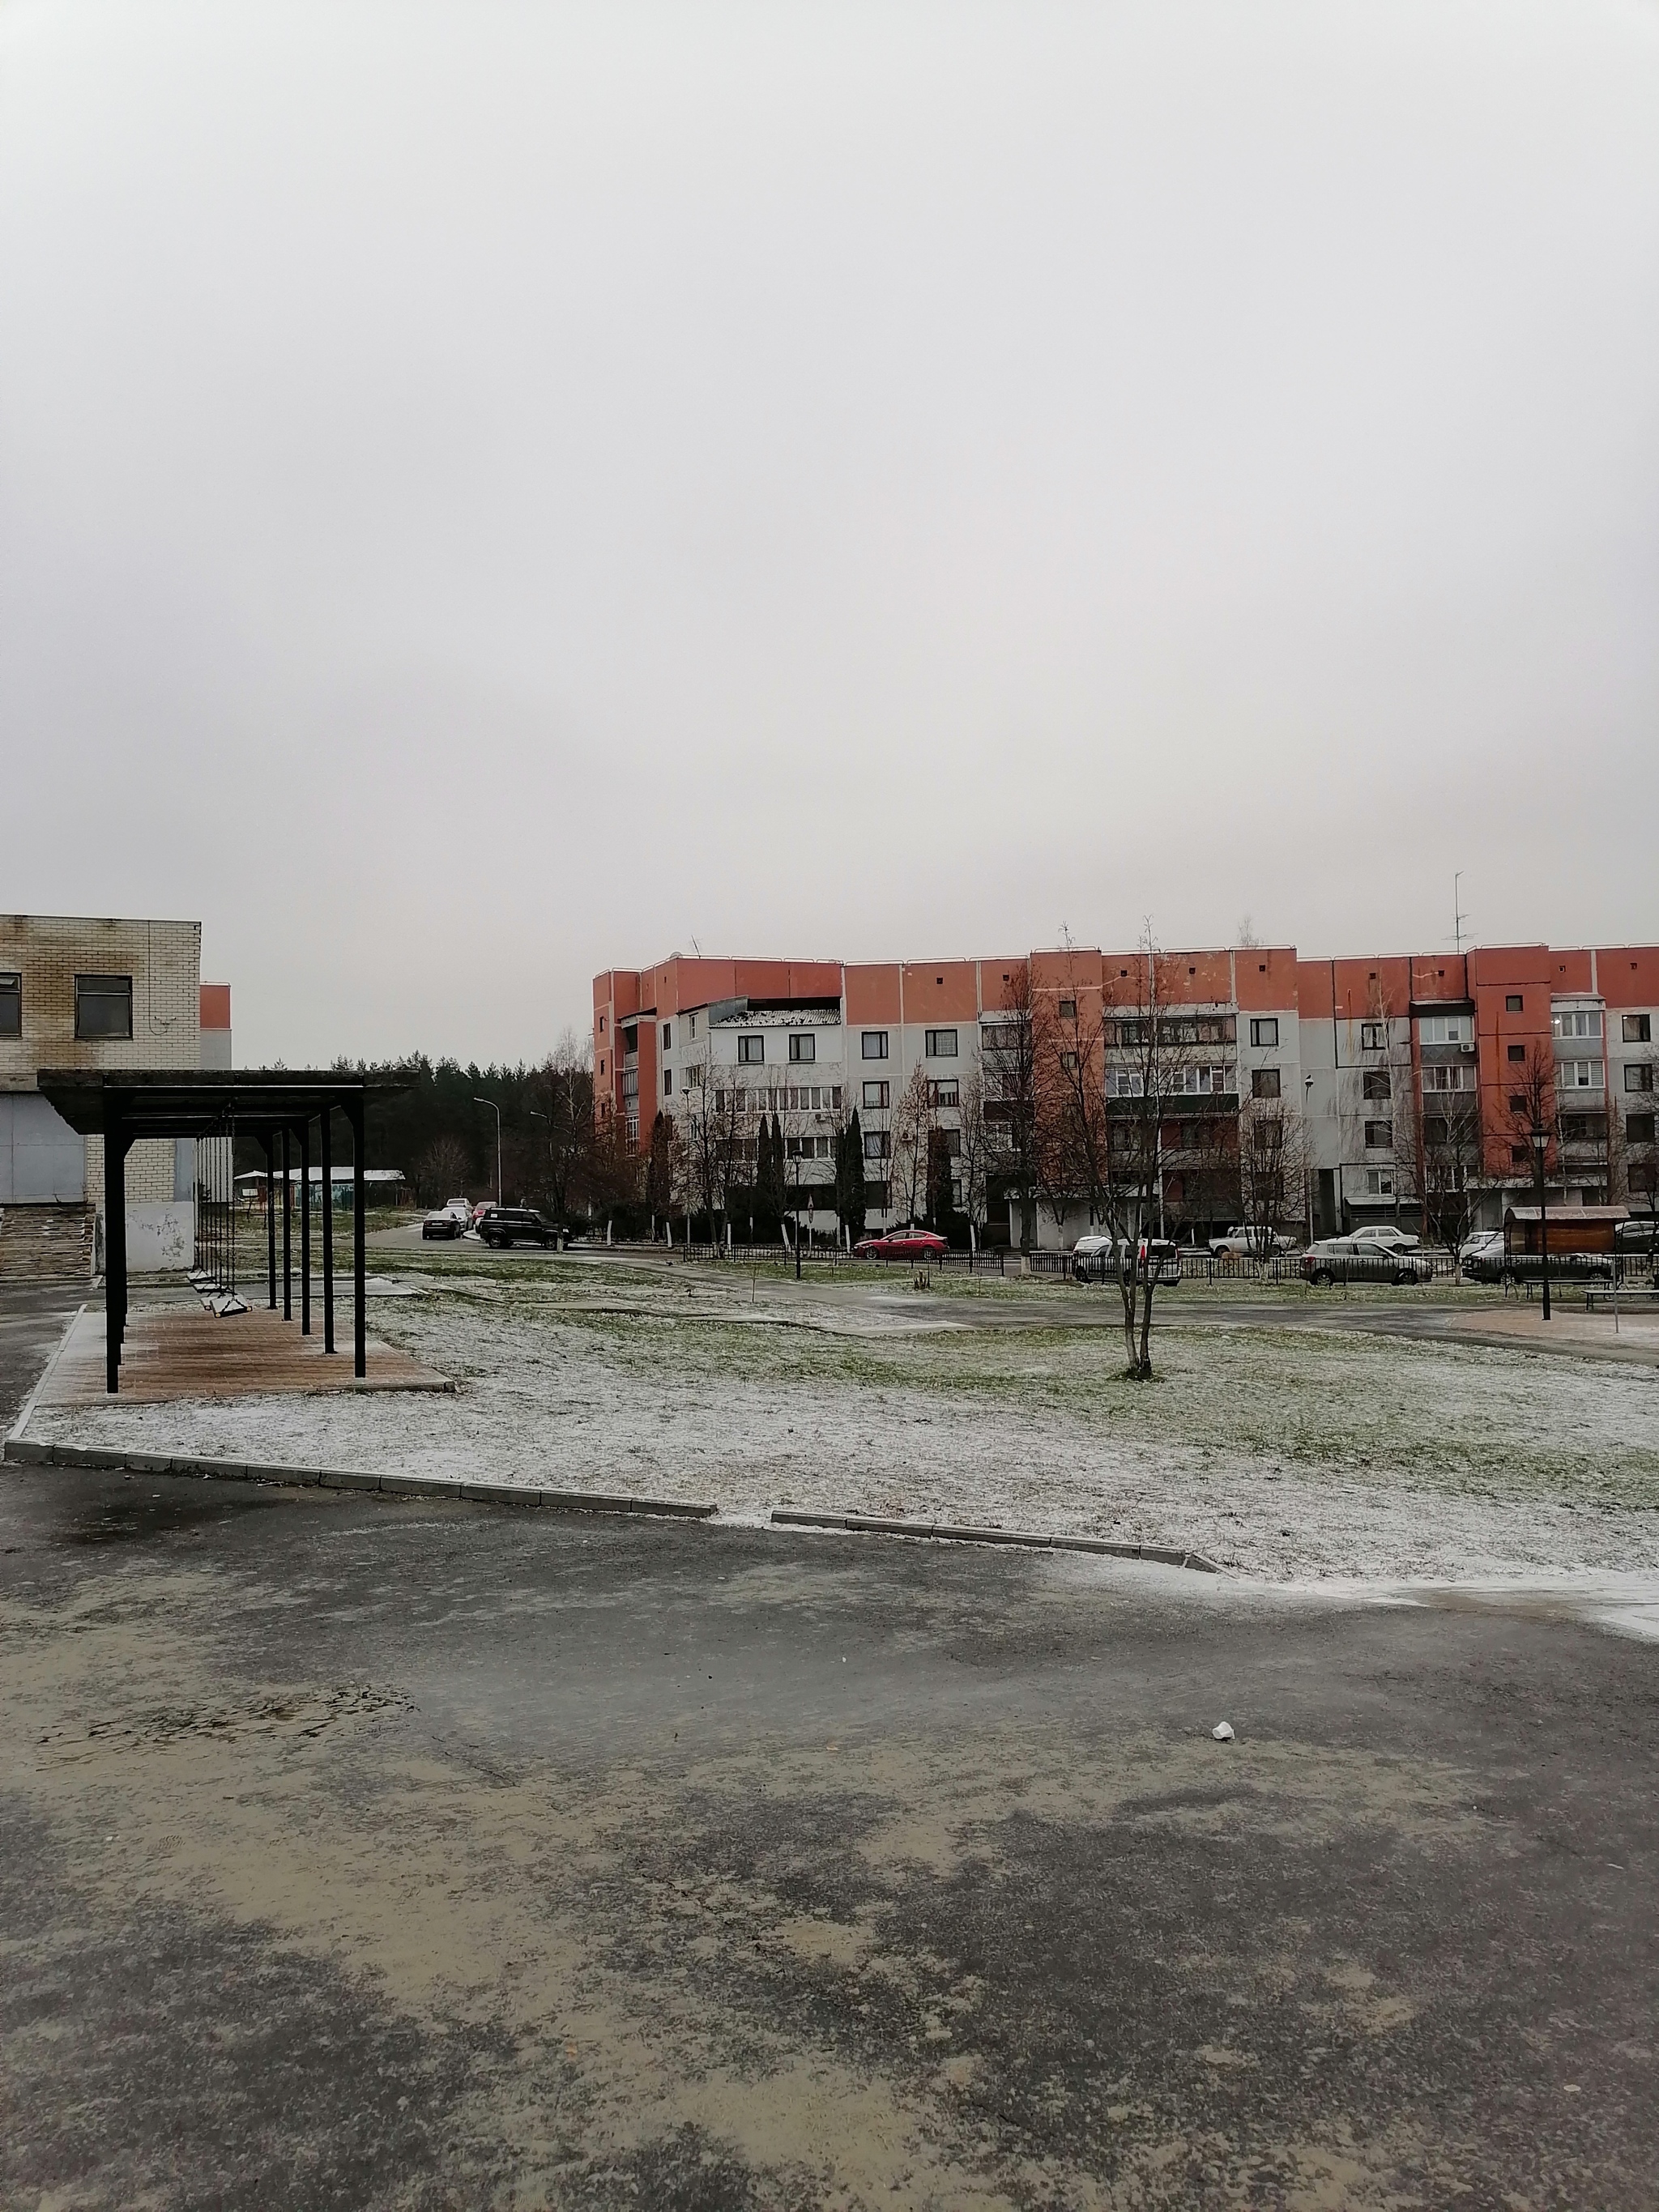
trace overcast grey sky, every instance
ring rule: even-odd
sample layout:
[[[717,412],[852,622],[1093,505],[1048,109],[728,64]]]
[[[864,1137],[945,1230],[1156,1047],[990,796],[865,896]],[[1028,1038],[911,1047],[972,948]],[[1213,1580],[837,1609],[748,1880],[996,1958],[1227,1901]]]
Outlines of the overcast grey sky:
[[[1309,951],[1427,948],[1449,939],[1454,869],[1480,940],[1659,936],[1659,4],[1493,4],[933,5],[58,4],[15,0],[0,13],[0,907],[200,917],[207,971],[234,984],[239,1058],[537,1054],[588,1012],[591,973],[689,948],[886,957],[1080,941],[1224,942],[1241,918]]]

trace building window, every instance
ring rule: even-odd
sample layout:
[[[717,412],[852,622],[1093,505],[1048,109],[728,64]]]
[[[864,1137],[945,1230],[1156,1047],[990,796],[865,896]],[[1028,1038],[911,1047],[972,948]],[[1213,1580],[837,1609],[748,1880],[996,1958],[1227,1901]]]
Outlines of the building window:
[[[0,1036],[20,1036],[21,1030],[21,977],[19,972],[0,973]]]
[[[1278,1099],[1281,1094],[1280,1071],[1276,1068],[1261,1068],[1252,1072],[1252,1095],[1255,1098],[1265,1100]]]
[[[925,1040],[925,1057],[956,1057],[957,1054],[957,1031],[954,1029],[927,1030]]]
[[[665,1097],[672,1096],[672,1068],[665,1068],[663,1073],[663,1094]]]
[[[811,1032],[791,1032],[788,1041],[788,1058],[793,1064],[814,1063],[816,1055],[816,1037]]]
[[[1601,1012],[1593,1009],[1556,1011],[1552,1016],[1552,1029],[1555,1037],[1563,1039],[1601,1037],[1602,1027]]]
[[[1622,1018],[1622,1040],[1627,1043],[1646,1043],[1651,1042],[1651,1016],[1646,1012],[1625,1014]]]
[[[738,1040],[738,1060],[742,1065],[761,1065],[764,1059],[764,1040],[763,1035],[740,1035]]]
[[[1600,1062],[1585,1060],[1573,1060],[1559,1062],[1557,1074],[1558,1088],[1565,1091],[1585,1091],[1601,1088]]]
[[[1530,1164],[1532,1155],[1531,1146],[1525,1145],[1516,1145],[1511,1146],[1511,1164],[1517,1166],[1527,1166]]]
[[[695,1039],[696,1033],[696,1014],[693,1012],[687,1016],[687,1032],[690,1038]]]
[[[671,1050],[672,1042],[672,1023],[665,1022],[662,1025],[662,1047],[665,1052]]]
[[[957,1079],[945,1079],[930,1082],[928,1088],[930,1105],[934,1108],[957,1108],[959,1104],[959,1086]]]
[[[1366,1149],[1388,1150],[1392,1148],[1393,1138],[1391,1121],[1367,1121],[1364,1125],[1364,1137]]]
[[[1381,1050],[1386,1048],[1388,1042],[1386,1022],[1369,1021],[1361,1024],[1361,1050]]]
[[[78,1040],[131,1039],[132,1032],[132,989],[131,975],[77,975],[75,978],[75,1034]]]
[[[861,1051],[863,1059],[866,1060],[884,1060],[888,1056],[888,1032],[877,1030],[866,1030],[862,1033]]]
[[[1626,1092],[1647,1092],[1655,1090],[1655,1070],[1650,1064],[1626,1064],[1624,1073],[1624,1087]]]
[[[1060,1064],[1062,1072],[1068,1075],[1076,1074],[1079,1063],[1079,1055],[1074,1052],[1067,1050],[1060,1054]]]
[[[1365,1188],[1367,1197],[1391,1198],[1394,1194],[1394,1177],[1392,1170],[1384,1169],[1368,1169],[1365,1172]]]
[[[1078,1011],[1076,1000],[1073,998],[1061,998],[1058,1003],[1058,1014],[1060,1020],[1076,1022]]]
[[[1386,1069],[1364,1071],[1362,1079],[1363,1097],[1368,1101],[1389,1100],[1391,1097],[1391,1078],[1389,1071]]]
[[[866,1080],[862,1086],[862,1103],[866,1110],[885,1109],[889,1107],[890,1094],[889,1083],[884,1081]]]
[[[1524,1096],[1517,1095],[1511,1095],[1508,1101],[1509,1110],[1512,1115],[1524,1118],[1528,1111],[1528,1101]]]
[[[1426,1066],[1423,1071],[1423,1087],[1425,1093],[1469,1091],[1474,1088],[1474,1070],[1466,1064],[1442,1064]]]
[[[1507,1061],[1511,1064],[1523,1064],[1526,1057],[1525,1047],[1519,1044],[1510,1044],[1507,1048]]]
[[[1516,1014],[1523,1012],[1523,996],[1520,994],[1507,994],[1505,1001],[1505,1010],[1507,1013]]]
[[[1656,1115],[1650,1113],[1627,1115],[1626,1125],[1626,1134],[1630,1144],[1650,1145],[1655,1143],[1656,1129]]]
[[[631,1058],[636,1054],[638,1047],[637,1028],[629,1026],[623,1033],[623,1038],[625,1058]]]
[[[1250,1041],[1253,1047],[1266,1048],[1277,1048],[1279,1042],[1279,1024],[1276,1018],[1252,1018],[1250,1024]]]
[[[889,1156],[890,1138],[886,1131],[868,1131],[864,1133],[864,1155],[866,1160],[885,1160]]]
[[[1472,1042],[1471,1016],[1458,1014],[1425,1017],[1419,1023],[1419,1044],[1466,1046]]]

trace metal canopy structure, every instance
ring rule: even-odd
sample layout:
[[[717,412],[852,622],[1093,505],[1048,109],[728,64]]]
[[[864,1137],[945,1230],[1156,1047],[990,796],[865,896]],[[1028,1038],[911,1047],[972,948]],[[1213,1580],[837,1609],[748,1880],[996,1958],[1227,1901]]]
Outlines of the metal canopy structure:
[[[331,1122],[335,1111],[343,1114],[352,1132],[355,1375],[366,1376],[364,1144],[367,1103],[410,1087],[398,1078],[355,1076],[322,1071],[40,1070],[37,1088],[73,1130],[104,1139],[106,1253],[106,1392],[116,1395],[128,1309],[125,1164],[130,1146],[139,1139],[230,1139],[241,1131],[257,1137],[265,1152],[269,1174],[283,1179],[283,1306],[284,1320],[292,1318],[292,1276],[289,1248],[290,1143],[298,1139],[301,1209],[301,1331],[310,1334],[310,1151],[313,1123],[319,1123],[323,1188],[331,1193]],[[331,1205],[325,1215],[323,1255],[325,1353],[335,1352]],[[269,1305],[276,1304],[276,1213],[266,1206]],[[234,1268],[234,1237],[229,1240],[228,1260]]]

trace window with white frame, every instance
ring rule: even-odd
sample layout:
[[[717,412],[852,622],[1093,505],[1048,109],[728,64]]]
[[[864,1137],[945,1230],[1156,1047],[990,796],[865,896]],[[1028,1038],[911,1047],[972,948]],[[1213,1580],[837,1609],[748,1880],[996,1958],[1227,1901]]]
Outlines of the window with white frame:
[[[1473,1041],[1472,1017],[1467,1014],[1424,1016],[1419,1023],[1419,1042],[1423,1046],[1466,1046]]]
[[[885,1060],[888,1057],[888,1031],[866,1030],[861,1035],[861,1054],[865,1060]]]
[[[1426,1018],[1419,1024],[1419,1045],[1443,1045],[1467,1049],[1473,1048],[1474,1042],[1474,1018],[1470,1013]]]
[[[885,1160],[890,1155],[890,1138],[887,1131],[866,1131],[864,1134],[864,1155],[866,1160],[876,1161]]]
[[[1558,1064],[1557,1085],[1561,1091],[1581,1091],[1599,1090],[1602,1087],[1601,1062],[1597,1060],[1563,1060]]]
[[[1139,1071],[1119,1068],[1108,1071],[1108,1096],[1120,1097],[1139,1097],[1145,1095],[1144,1076]]]
[[[1475,1087],[1474,1070],[1466,1063],[1438,1063],[1425,1066],[1423,1070],[1423,1088],[1426,1094],[1474,1091]]]
[[[1553,1012],[1552,1017],[1552,1032],[1557,1039],[1600,1038],[1602,1032],[1602,1016],[1600,1009],[1565,1009]]]
[[[890,1085],[886,1080],[866,1080],[862,1085],[862,1104],[865,1110],[886,1110],[890,1102]]]
[[[788,1057],[791,1063],[800,1064],[816,1061],[816,1036],[811,1032],[791,1032],[788,1042]]]
[[[1173,1072],[1168,1087],[1168,1096],[1199,1096],[1217,1095],[1228,1091],[1231,1086],[1230,1073],[1226,1066],[1206,1064],[1183,1067]],[[1117,1095],[1142,1095],[1140,1079],[1137,1075],[1135,1090],[1132,1093]]]
[[[952,1029],[929,1029],[925,1033],[925,1056],[931,1058],[957,1056],[957,1030]]]
[[[936,1108],[957,1108],[959,1104],[959,1079],[952,1078],[930,1081],[928,1087],[930,1106]]]
[[[1252,1018],[1250,1024],[1250,1041],[1253,1047],[1262,1048],[1277,1048],[1279,1042],[1279,1023],[1276,1018]]]
[[[760,1034],[744,1034],[738,1037],[738,1059],[740,1065],[759,1065],[764,1061],[764,1036]]]
[[[1368,1197],[1393,1197],[1395,1189],[1394,1174],[1392,1170],[1373,1168],[1365,1170],[1365,1191]]]

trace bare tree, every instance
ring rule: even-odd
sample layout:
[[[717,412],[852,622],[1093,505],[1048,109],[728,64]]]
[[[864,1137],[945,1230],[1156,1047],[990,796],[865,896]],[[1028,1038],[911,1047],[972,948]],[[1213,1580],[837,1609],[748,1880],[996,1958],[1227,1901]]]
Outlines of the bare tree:
[[[1038,1186],[1036,1148],[1038,1097],[1037,1042],[1029,963],[1012,969],[998,1012],[981,1024],[981,1057],[986,1088],[985,1119],[996,1135],[996,1164],[1020,1203],[1020,1249],[1029,1251],[1036,1241],[1036,1210]]]
[[[890,1170],[895,1196],[910,1222],[919,1220],[925,1211],[929,1140],[938,1122],[925,1066],[918,1060],[900,1092],[891,1115],[891,1158]]]
[[[1259,1270],[1264,1272],[1282,1224],[1301,1220],[1305,1212],[1307,1150],[1301,1114],[1295,1105],[1278,1096],[1252,1097],[1240,1101],[1237,1170],[1242,1218],[1250,1231]]]
[[[960,1145],[959,1164],[962,1208],[976,1231],[983,1230],[985,1219],[986,1185],[988,1152],[985,1115],[986,1089],[981,1058],[976,1048],[958,1085]]]
[[[416,1183],[418,1202],[428,1205],[441,1204],[447,1197],[463,1194],[468,1166],[465,1148],[455,1137],[446,1134],[436,1137],[416,1162]]]

